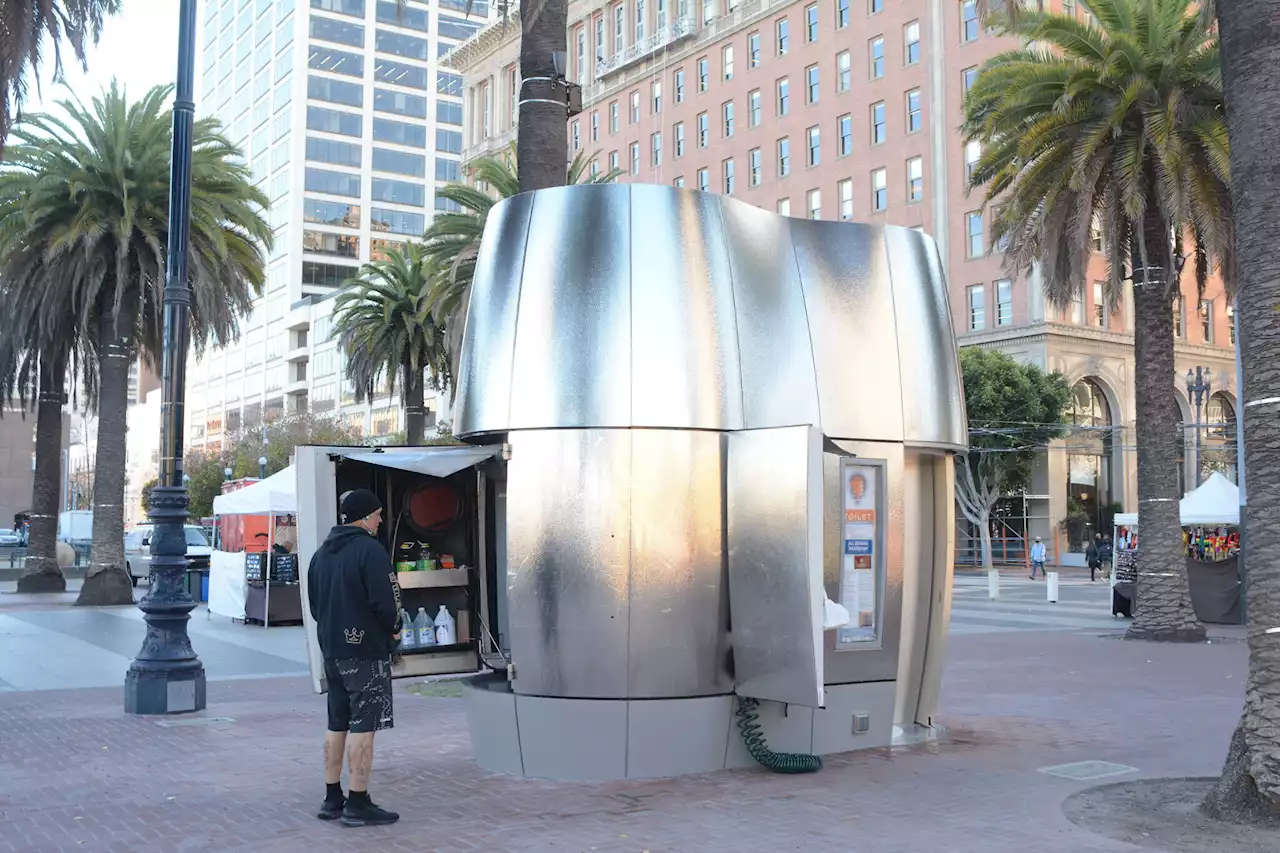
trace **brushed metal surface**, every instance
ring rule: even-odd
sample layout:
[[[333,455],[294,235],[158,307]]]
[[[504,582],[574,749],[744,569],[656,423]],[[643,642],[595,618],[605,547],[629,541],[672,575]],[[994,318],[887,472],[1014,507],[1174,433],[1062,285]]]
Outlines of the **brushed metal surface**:
[[[629,698],[688,697],[729,693],[734,685],[725,666],[728,614],[723,544],[724,522],[722,498],[723,438],[719,433],[704,431],[631,429],[631,544],[628,679]]]
[[[953,325],[943,271],[936,245],[932,239],[914,230],[887,226],[884,233],[893,284],[902,394],[903,437],[908,444],[924,444],[960,448],[967,446],[966,411]]]
[[[908,449],[904,457],[903,498],[907,529],[904,539],[903,557],[904,561],[900,641],[894,723],[905,725],[916,724],[927,648],[934,579],[935,537],[940,535],[934,517],[935,469],[944,462],[943,456],[926,451]]]
[[[511,376],[510,428],[631,426],[631,286],[630,193],[614,187],[552,188],[535,193],[525,252]],[[489,377],[478,378],[482,388]]]
[[[625,698],[627,686],[631,440],[628,430],[559,430],[512,432],[507,487],[508,549],[508,608],[512,656],[517,673],[512,688],[519,694],[589,698]]]
[[[524,194],[508,199],[512,203],[499,205],[491,211],[486,221],[482,242],[485,249],[479,253],[473,280],[485,283],[478,292],[473,287],[458,365],[458,387],[484,388],[484,393],[468,395],[465,406],[459,404],[455,419],[455,429],[460,435],[484,432],[486,424],[505,424],[509,422],[514,348],[526,243],[534,195]]]
[[[815,708],[823,704],[822,471],[821,439],[815,428],[803,426],[738,432],[727,435],[726,491],[729,591],[736,692],[741,695]]]
[[[792,227],[791,234],[801,281],[816,371],[823,433],[829,437],[895,441],[903,439],[901,392],[893,296],[881,229],[871,226],[849,228],[844,222],[805,222],[803,227]],[[914,346],[911,337],[901,343]]]
[[[632,425],[712,429],[739,428],[742,422],[742,399],[729,250],[725,237],[719,199],[707,193],[674,193],[662,186],[638,185],[630,187],[632,239],[631,271]]]
[[[733,273],[733,287],[738,338],[744,418],[743,428],[752,429],[821,422],[816,378],[803,292],[790,235],[792,220],[749,205],[722,198],[725,225]]]
[[[834,601],[839,601],[843,539],[843,505],[840,461],[843,455],[855,455],[861,458],[884,460],[884,524],[885,574],[882,594],[880,646],[835,650],[835,631],[824,634],[825,675],[827,684],[841,684],[871,681],[892,681],[897,677],[900,642],[904,563],[904,449],[901,443],[834,441],[827,444],[839,453],[824,452],[822,461],[823,579],[826,595]]]

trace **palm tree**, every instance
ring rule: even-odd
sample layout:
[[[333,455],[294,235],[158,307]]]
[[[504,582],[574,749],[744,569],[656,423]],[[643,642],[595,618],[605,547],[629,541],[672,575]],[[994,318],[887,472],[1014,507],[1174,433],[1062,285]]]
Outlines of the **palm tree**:
[[[1063,16],[1023,10],[1006,28],[1026,45],[989,59],[965,103],[964,134],[985,146],[970,185],[986,188],[985,202],[994,209],[993,241],[1008,241],[1004,263],[1019,272],[1039,265],[1049,299],[1064,305],[1084,286],[1095,223],[1102,230],[1111,298],[1117,300],[1131,267],[1134,284],[1138,470],[1143,539],[1136,617],[1128,636],[1137,639],[1200,641],[1206,635],[1192,612],[1179,534],[1177,466],[1178,417],[1169,385],[1175,375],[1171,305],[1179,292],[1183,242],[1191,244],[1197,281],[1202,286],[1215,265],[1230,288],[1235,276],[1227,136],[1223,116],[1217,39],[1195,11],[1193,0],[1091,0],[1096,25]]]
[[[18,125],[1,196],[22,196],[21,220],[28,244],[39,246],[55,277],[44,282],[74,311],[76,329],[90,341],[97,360],[97,385],[88,392],[98,405],[99,436],[94,489],[93,555],[78,604],[110,604],[132,602],[130,583],[123,569],[123,503],[128,371],[139,353],[153,364],[161,353],[162,301],[168,232],[168,206],[171,124],[170,87],[156,87],[135,104],[114,84],[87,107],[79,102],[62,102],[66,118],[35,114]],[[192,343],[199,352],[211,339],[225,343],[237,334],[237,316],[248,311],[264,280],[264,247],[270,247],[271,231],[262,215],[268,200],[255,188],[238,150],[220,134],[217,122],[208,118],[195,123],[193,139],[190,268]]]
[[[497,202],[522,192],[515,145],[502,154],[482,157],[470,163],[467,169],[477,184],[450,183],[435,192],[462,209],[458,212],[437,213],[425,233],[426,251],[434,263],[437,273],[428,308],[443,324],[446,330],[446,340],[455,372],[476,260],[489,212]],[[566,185],[613,183],[622,173],[619,168],[604,172],[592,171],[592,162],[583,150],[576,155],[566,170]]]
[[[568,162],[568,140],[565,131],[567,108],[556,103],[562,97],[559,88],[544,82],[557,76],[553,58],[556,54],[567,55],[568,0],[524,0],[520,7],[521,31],[519,69],[522,81],[518,110],[517,146],[520,160],[525,165],[518,175],[520,192],[565,185],[564,163]]]
[[[429,296],[435,269],[421,244],[409,242],[403,250],[390,250],[385,259],[364,264],[335,299],[334,325],[346,359],[347,376],[354,385],[358,402],[373,397],[375,386],[385,381],[387,392],[392,392],[399,378],[405,405],[407,444],[422,444],[425,428],[424,373],[429,373],[431,386],[437,391],[451,386],[451,370],[442,327],[429,310]]]
[[[19,111],[28,89],[27,73],[38,73],[44,51],[42,41],[46,36],[54,52],[54,78],[60,78],[63,66],[61,48],[63,38],[71,45],[75,58],[84,65],[86,37],[92,44],[97,42],[105,16],[119,12],[120,0],[0,0],[0,153],[2,155],[14,114]]]
[[[1220,781],[1204,805],[1211,816],[1276,820],[1280,815],[1280,701],[1275,686],[1280,683],[1280,610],[1280,568],[1269,557],[1280,550],[1280,427],[1271,401],[1280,398],[1280,327],[1276,322],[1276,306],[1280,304],[1280,219],[1274,215],[1274,201],[1280,194],[1280,110],[1273,102],[1280,90],[1280,23],[1273,0],[1218,0],[1201,4],[1210,20],[1216,10],[1223,48],[1223,66],[1237,230],[1240,281],[1236,345],[1241,347],[1244,399],[1248,508],[1243,520],[1247,550],[1249,674],[1242,718],[1232,739]]]

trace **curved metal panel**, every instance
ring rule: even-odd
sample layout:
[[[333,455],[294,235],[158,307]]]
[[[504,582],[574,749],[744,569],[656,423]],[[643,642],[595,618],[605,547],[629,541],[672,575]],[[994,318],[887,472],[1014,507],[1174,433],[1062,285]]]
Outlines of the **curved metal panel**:
[[[528,228],[534,200],[533,194],[521,194],[494,208],[487,218],[482,240],[483,249],[477,259],[458,369],[458,387],[471,389],[473,393],[459,396],[454,427],[459,434],[472,434],[509,422],[513,352]]]
[[[763,428],[786,425],[821,423],[811,344],[798,268],[792,245],[790,219],[729,199],[721,199],[732,272],[741,377],[744,422],[742,428]]]
[[[945,279],[936,245],[932,239],[917,231],[896,227],[885,227],[884,234],[893,283],[902,393],[903,437],[908,444],[929,444],[960,449],[967,447],[967,427],[962,383]]]
[[[584,698],[626,698],[629,622],[631,433],[627,430],[519,431],[511,435],[512,454],[508,466],[507,505],[508,531],[508,604],[515,693]]]
[[[896,441],[902,438],[901,396],[891,281],[879,227],[870,226],[851,228],[840,222],[805,222],[791,231],[803,292],[816,370],[823,431],[827,436]]]
[[[721,492],[723,473],[723,435],[709,431],[631,429],[631,546],[628,679],[629,698],[688,697],[729,693],[733,685],[727,669],[727,584],[723,554],[724,519]]]
[[[632,232],[631,293],[632,425],[718,429],[741,428],[742,400],[729,256],[717,197],[695,191],[675,191],[659,186],[637,185],[630,187]]]
[[[533,194],[533,209],[528,230],[511,375],[510,428],[631,426],[630,306],[630,193],[627,187],[585,186],[544,190]]]

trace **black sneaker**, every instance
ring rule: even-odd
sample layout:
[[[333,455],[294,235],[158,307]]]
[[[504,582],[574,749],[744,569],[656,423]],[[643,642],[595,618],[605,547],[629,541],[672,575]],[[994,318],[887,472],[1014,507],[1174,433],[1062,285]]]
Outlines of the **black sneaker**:
[[[355,827],[370,825],[388,825],[397,822],[400,817],[397,813],[386,811],[370,801],[363,805],[354,805],[349,798],[342,812],[341,821],[344,826]]]
[[[338,819],[342,817],[345,804],[345,797],[342,800],[334,801],[327,799],[323,801],[321,806],[317,815],[318,819],[329,821]]]

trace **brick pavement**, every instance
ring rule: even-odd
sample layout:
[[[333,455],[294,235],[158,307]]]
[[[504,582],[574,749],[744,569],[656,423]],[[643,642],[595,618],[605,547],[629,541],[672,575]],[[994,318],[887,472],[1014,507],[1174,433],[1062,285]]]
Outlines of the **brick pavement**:
[[[302,678],[210,683],[208,716],[234,718],[234,723],[171,727],[123,715],[118,688],[0,694],[0,853],[271,851],[635,851],[841,851],[983,853],[1121,853],[1138,849],[1079,830],[1062,816],[1062,800],[1087,785],[1037,773],[1043,766],[1100,758],[1138,767],[1143,776],[1216,774],[1240,708],[1247,653],[1242,643],[1171,647],[1137,645],[1078,631],[952,637],[941,719],[954,734],[947,743],[836,756],[819,775],[785,778],[754,769],[671,780],[576,784],[522,781],[484,773],[472,765],[461,701],[397,694],[397,729],[380,737],[372,790],[376,800],[403,813],[402,823],[390,828],[348,829],[316,820],[323,704]]]

